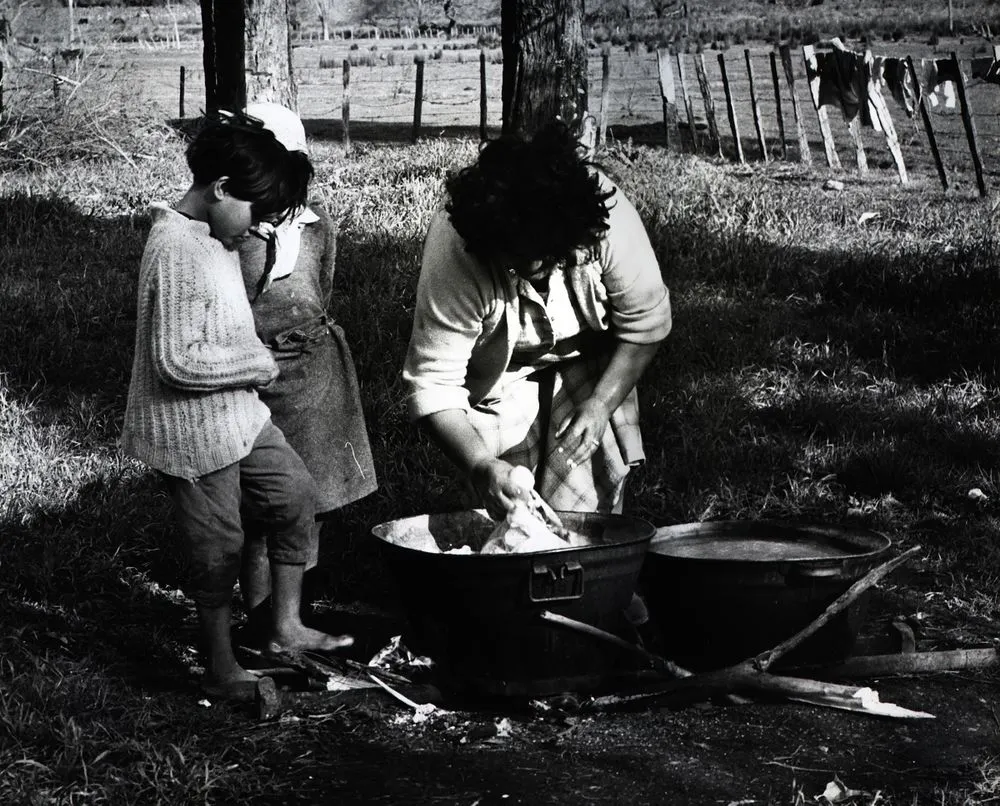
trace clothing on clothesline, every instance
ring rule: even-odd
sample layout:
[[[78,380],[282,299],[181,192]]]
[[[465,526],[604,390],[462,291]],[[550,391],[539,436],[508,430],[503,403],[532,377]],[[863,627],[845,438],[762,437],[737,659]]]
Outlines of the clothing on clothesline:
[[[848,49],[836,38],[830,41],[834,50],[814,54],[811,60],[806,60],[807,76],[811,82],[818,77],[819,83],[817,98],[817,106],[834,105],[841,109],[845,118],[849,123],[860,115],[862,125],[881,131],[877,113],[870,97],[872,92],[878,92],[878,88],[872,85],[872,63],[870,54],[861,54]]]
[[[955,61],[951,59],[921,59],[921,88],[931,109],[941,105],[948,109],[954,109],[957,105],[957,92],[955,83],[959,77],[959,71]]]
[[[872,71],[873,85],[877,87],[885,86],[891,95],[905,110],[908,116],[912,117],[916,109],[919,97],[918,92],[909,70],[906,60],[898,57],[884,57],[876,56],[873,60]]]
[[[972,79],[1000,85],[1000,61],[991,57],[982,57],[971,60],[971,77]]]

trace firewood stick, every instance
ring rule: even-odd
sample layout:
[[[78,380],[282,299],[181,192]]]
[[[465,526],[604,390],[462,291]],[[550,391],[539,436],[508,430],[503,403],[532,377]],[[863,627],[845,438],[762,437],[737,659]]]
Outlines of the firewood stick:
[[[591,625],[550,611],[542,611],[539,615],[542,620],[561,627],[585,634],[613,645],[639,656],[646,660],[654,668],[676,678],[689,677],[692,673],[671,661],[649,652],[635,644],[629,642],[614,634]]]
[[[761,693],[785,696],[811,694],[833,694],[842,696],[849,692],[854,692],[857,688],[838,684],[756,672],[748,661],[737,665],[711,671],[697,673],[673,680],[664,681],[651,690],[634,694],[614,695],[595,698],[595,704],[627,704],[644,702],[695,691],[706,698],[735,691],[750,693]]]
[[[915,554],[921,550],[921,546],[917,545],[874,569],[855,583],[831,604],[812,622],[790,638],[768,651],[763,652],[748,660],[758,672],[766,672],[775,661],[799,645],[806,639],[814,634],[834,617],[848,607],[864,592],[898,567],[906,562]]]
[[[1000,664],[1000,654],[996,648],[965,649],[901,653],[852,657],[836,664],[819,667],[802,667],[784,670],[793,674],[801,672],[825,678],[864,678],[876,676],[899,675],[986,668]]]
[[[809,704],[868,713],[874,715],[919,718],[930,718],[931,714],[900,708],[892,704],[879,702],[877,693],[867,688],[759,672],[747,661],[732,667],[693,675],[682,679],[666,681],[655,690],[631,695],[611,695],[595,698],[591,704],[598,709],[622,706],[639,705],[683,694],[696,692],[706,698],[711,696],[739,694],[765,695],[804,702]]]

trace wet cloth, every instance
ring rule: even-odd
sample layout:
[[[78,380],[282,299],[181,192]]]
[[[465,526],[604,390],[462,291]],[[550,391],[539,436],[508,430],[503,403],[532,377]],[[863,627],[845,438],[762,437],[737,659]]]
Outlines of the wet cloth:
[[[327,312],[332,299],[336,246],[336,228],[324,210],[315,208],[316,221],[303,223],[294,270],[274,280],[267,290],[257,294],[267,263],[267,243],[257,238],[247,238],[239,250],[245,290],[251,299],[258,335],[270,348],[280,370],[277,380],[261,392],[261,399],[271,411],[271,417],[303,460],[316,481],[318,514],[338,509],[377,490],[375,469],[353,360],[343,328],[334,323]]]

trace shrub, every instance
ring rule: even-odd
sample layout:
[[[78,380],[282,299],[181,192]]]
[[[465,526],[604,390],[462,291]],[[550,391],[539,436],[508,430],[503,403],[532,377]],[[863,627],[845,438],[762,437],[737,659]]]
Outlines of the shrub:
[[[477,37],[476,46],[482,49],[486,49],[500,47],[502,43],[500,33],[496,30],[492,29],[482,33]]]
[[[366,52],[353,52],[349,53],[348,59],[350,66],[365,66],[372,67],[376,65],[378,61],[378,55],[371,51]]]
[[[592,41],[597,45],[611,41],[611,33],[605,25],[601,24],[597,24],[592,28],[591,37]]]

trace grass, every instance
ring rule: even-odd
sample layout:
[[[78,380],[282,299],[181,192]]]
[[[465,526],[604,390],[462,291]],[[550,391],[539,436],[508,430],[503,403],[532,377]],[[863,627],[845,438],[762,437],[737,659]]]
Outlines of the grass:
[[[862,182],[847,174],[844,192],[823,190],[824,176],[787,164],[746,168],[617,143],[601,157],[639,207],[661,260],[675,308],[675,329],[640,386],[648,460],[630,484],[628,510],[659,524],[726,518],[804,518],[884,530],[902,548],[921,542],[925,558],[900,594],[916,596],[925,612],[926,639],[932,646],[982,644],[1000,627],[1000,398],[998,390],[1000,255],[996,203],[938,190],[931,175],[905,188],[877,174]],[[166,499],[150,474],[115,450],[131,362],[136,270],[147,227],[142,211],[151,200],[177,198],[186,185],[180,138],[154,120],[77,112],[71,127],[44,116],[30,120],[38,147],[0,153],[6,168],[0,176],[0,342],[5,346],[0,383],[0,678],[0,803],[150,803],[239,802],[292,784],[260,760],[289,737],[282,725],[248,733],[244,717],[196,707],[192,607],[180,592]],[[457,506],[458,485],[448,465],[405,420],[399,372],[409,332],[421,241],[448,170],[474,159],[477,143],[430,140],[414,146],[315,143],[316,193],[341,219],[336,316],[352,342],[380,480],[380,491],[346,510],[324,547],[328,603],[391,600],[392,588],[372,551],[367,530],[378,521]],[[935,804],[985,803],[998,793],[996,760],[988,758],[965,786],[934,792]],[[98,124],[108,142],[82,136]]]

